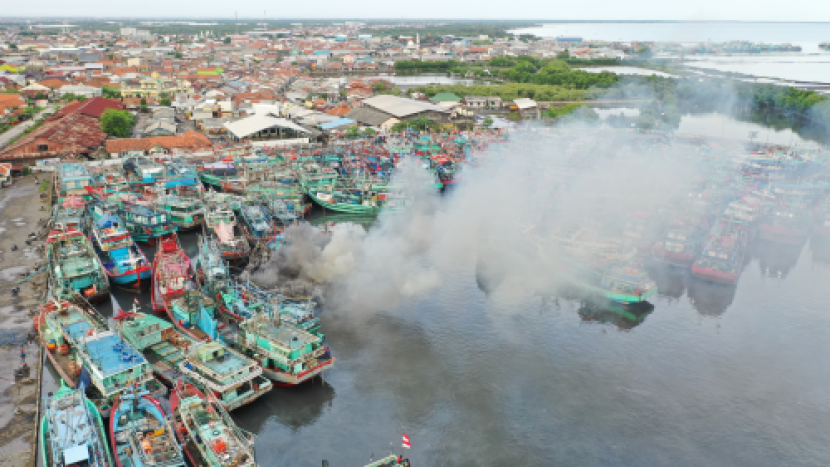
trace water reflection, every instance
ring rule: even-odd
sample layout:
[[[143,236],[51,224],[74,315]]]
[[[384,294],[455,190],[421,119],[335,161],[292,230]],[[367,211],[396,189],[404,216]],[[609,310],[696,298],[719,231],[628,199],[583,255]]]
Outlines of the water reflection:
[[[301,386],[287,387],[276,387],[264,396],[257,400],[255,404],[250,404],[234,411],[233,417],[241,427],[255,433],[260,433],[266,422],[272,419],[294,431],[313,424],[318,420],[325,409],[331,407],[336,394],[334,388],[322,378],[316,378]]]
[[[687,287],[687,283],[691,276],[689,269],[674,266],[666,264],[654,262],[648,266],[649,277],[657,283],[658,292],[661,297],[675,300],[679,300],[685,292]]]
[[[790,272],[797,264],[804,245],[788,245],[759,240],[751,248],[750,253],[754,259],[757,259],[759,268],[763,276],[772,278],[785,279]]]
[[[812,256],[813,262],[830,267],[830,237],[814,235],[810,241],[810,249]]]
[[[624,306],[610,301],[603,302],[589,301],[583,301],[580,307],[577,311],[582,321],[590,323],[610,324],[615,326],[620,330],[630,330],[643,323],[646,317],[654,310],[654,306],[646,302],[633,305]]]
[[[688,296],[691,304],[701,315],[714,317],[722,315],[733,303],[735,297],[737,286],[730,286],[704,281],[693,277],[689,277],[687,283]]]

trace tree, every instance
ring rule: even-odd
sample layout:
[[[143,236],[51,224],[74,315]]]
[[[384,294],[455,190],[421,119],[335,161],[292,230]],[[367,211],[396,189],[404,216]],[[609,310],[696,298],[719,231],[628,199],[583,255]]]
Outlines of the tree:
[[[366,127],[363,131],[363,136],[367,138],[371,138],[375,136],[376,135],[376,131],[373,129],[369,127]]]
[[[223,41],[225,45],[226,44],[227,46],[227,44],[231,44],[231,38],[229,37],[225,37]]]
[[[170,98],[165,97],[160,99],[159,103],[161,106],[165,106],[168,107],[172,106],[172,102]]]
[[[178,59],[182,59],[183,58],[183,54],[182,53],[177,51],[177,52],[174,53],[174,58]]]
[[[562,51],[558,53],[557,52],[556,58],[560,60],[566,60],[570,58],[570,55],[568,50],[566,49]]]
[[[486,117],[482,123],[482,127],[487,128],[491,127],[492,126],[494,122],[492,118],[488,117]]]
[[[345,136],[348,138],[352,139],[360,137],[360,131],[358,127],[348,127],[346,131]]]
[[[133,126],[135,122],[135,116],[127,110],[106,109],[100,119],[102,130],[111,136],[120,137],[129,137]]]
[[[119,98],[120,96],[120,92],[118,89],[110,87],[104,86],[102,89],[102,96],[108,98]]]
[[[148,112],[148,107],[146,98],[142,97],[140,103],[140,110],[143,114],[144,113]]]
[[[396,132],[400,132],[405,131],[408,127],[408,126],[407,122],[405,122],[401,121],[392,126],[392,131]]]

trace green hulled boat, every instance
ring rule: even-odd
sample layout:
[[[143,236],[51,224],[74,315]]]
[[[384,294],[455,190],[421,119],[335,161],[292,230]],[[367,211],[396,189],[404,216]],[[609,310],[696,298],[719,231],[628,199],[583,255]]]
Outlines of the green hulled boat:
[[[61,387],[46,403],[45,412],[41,421],[39,439],[43,465],[49,467],[81,466],[94,467],[115,467],[106,440],[106,433],[100,413],[93,403],[85,397],[82,391],[69,388],[61,380]]]

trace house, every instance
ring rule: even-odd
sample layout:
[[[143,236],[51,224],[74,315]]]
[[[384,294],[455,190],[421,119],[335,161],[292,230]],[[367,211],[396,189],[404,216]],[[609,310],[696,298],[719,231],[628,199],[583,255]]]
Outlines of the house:
[[[365,107],[360,107],[349,112],[344,116],[357,122],[362,126],[377,128],[382,128],[386,129],[390,128],[401,121],[395,117],[391,117],[386,113]]]
[[[99,119],[76,112],[54,120],[48,119],[43,125],[32,132],[23,136],[17,141],[0,152],[0,161],[18,161],[25,160],[33,162],[34,160],[51,157],[59,157],[71,154],[82,155],[90,155],[98,151],[109,135],[101,130]]]
[[[63,96],[68,94],[72,94],[89,98],[99,97],[102,96],[102,89],[90,86],[82,85],[66,85],[59,88],[56,92],[58,95]]]
[[[538,111],[538,107],[537,103],[533,99],[525,98],[518,98],[513,100],[510,106],[510,110],[515,111],[523,115],[536,115]]]
[[[473,110],[479,110],[488,108],[488,101],[486,97],[480,96],[466,96],[462,102],[469,108]]]
[[[145,154],[154,148],[159,148],[169,152],[176,150],[196,151],[211,148],[212,144],[208,138],[204,135],[195,131],[191,130],[180,135],[142,138],[111,139],[106,141],[106,150],[112,157],[117,158],[126,155],[141,154]]]
[[[425,102],[411,99],[388,95],[380,95],[366,99],[362,101],[362,106],[372,109],[385,114],[390,118],[396,118],[400,120],[407,120],[422,117],[441,122],[448,122],[451,115],[450,111],[442,107],[429,102]],[[347,117],[351,118],[348,113]]]
[[[430,101],[437,104],[441,102],[458,102],[462,101],[462,98],[453,93],[438,93],[430,99]]]
[[[177,126],[175,122],[164,120],[152,120],[145,129],[144,134],[146,137],[167,136],[172,136],[176,134],[177,130]]]

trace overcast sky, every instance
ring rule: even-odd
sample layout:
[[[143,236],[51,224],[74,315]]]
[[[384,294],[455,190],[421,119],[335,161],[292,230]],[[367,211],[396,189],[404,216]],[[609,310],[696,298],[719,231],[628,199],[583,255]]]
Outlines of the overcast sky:
[[[232,18],[236,9],[241,17],[261,17],[264,9],[270,18],[425,18],[543,19],[664,20],[731,20],[754,21],[830,21],[830,0],[796,0],[787,2],[766,0],[703,0],[691,1],[617,0],[597,0],[553,2],[541,0],[482,0],[472,1],[420,0],[416,2],[380,0],[346,1],[340,0],[318,0],[306,2],[265,2],[253,0],[178,0],[146,0],[134,2],[116,2],[101,0],[47,0],[31,1],[1,0],[0,17],[18,16],[175,17],[207,17]]]

